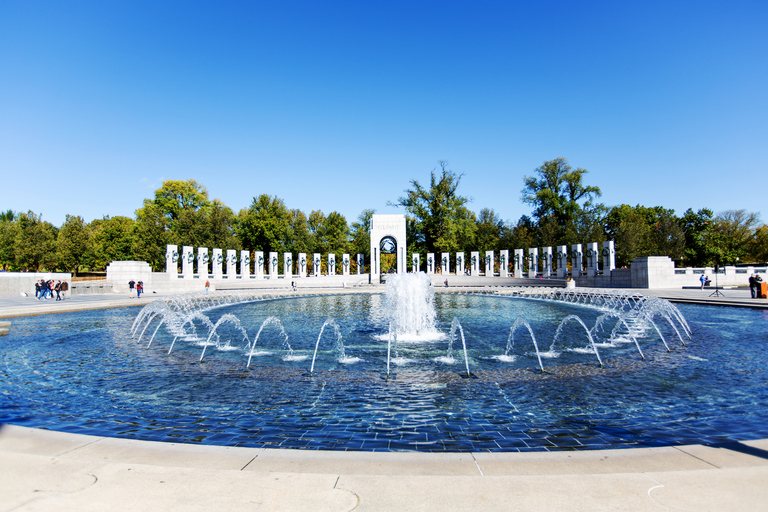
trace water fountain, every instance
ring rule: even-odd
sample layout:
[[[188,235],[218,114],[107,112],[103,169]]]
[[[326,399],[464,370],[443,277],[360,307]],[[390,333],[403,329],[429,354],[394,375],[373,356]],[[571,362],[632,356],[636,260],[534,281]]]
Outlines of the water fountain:
[[[759,312],[696,306],[675,307],[667,301],[628,292],[515,287],[435,290],[423,274],[390,277],[387,293],[237,293],[189,294],[152,302],[137,314],[133,308],[57,315],[41,334],[34,321],[22,318],[6,341],[0,371],[7,393],[0,395],[0,421],[100,435],[243,446],[358,450],[493,451],[590,449],[746,439],[768,435],[768,414],[754,404],[767,403],[766,354],[755,345],[738,343],[760,325]]]

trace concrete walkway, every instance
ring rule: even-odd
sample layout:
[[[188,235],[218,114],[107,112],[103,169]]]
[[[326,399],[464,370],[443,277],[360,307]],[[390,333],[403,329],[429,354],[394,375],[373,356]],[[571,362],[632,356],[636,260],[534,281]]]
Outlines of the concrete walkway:
[[[161,443],[77,435],[6,425],[0,427],[0,511],[211,510],[233,511],[244,510],[316,511],[541,510],[574,511],[625,510],[640,511],[679,510],[768,510],[768,439],[713,446],[692,445],[675,447],[547,453],[382,453],[255,449]],[[77,296],[62,302],[41,302],[29,297],[0,298],[0,318],[109,307],[138,306],[146,301],[119,296]],[[648,291],[641,292],[661,296],[680,294],[680,298],[712,303],[706,290]],[[746,305],[751,301],[748,290],[724,290],[731,305]]]

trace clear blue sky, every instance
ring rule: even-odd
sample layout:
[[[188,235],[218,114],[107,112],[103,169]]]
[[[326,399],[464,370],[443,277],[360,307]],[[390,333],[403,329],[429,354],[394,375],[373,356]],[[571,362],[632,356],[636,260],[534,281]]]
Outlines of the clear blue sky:
[[[603,189],[603,203],[668,207],[680,214],[687,208],[738,209],[760,212],[767,199],[768,163],[768,1],[437,1],[433,2],[372,0],[328,1],[71,1],[3,0],[0,6],[0,210],[34,211],[59,226],[67,213],[92,218],[133,214],[165,179],[195,179],[235,211],[248,206],[254,196],[264,193],[281,197],[289,208],[342,212],[350,223],[367,207],[387,214],[413,178],[425,183],[440,159],[463,176],[460,192],[473,198],[470,209],[494,208],[503,220],[515,221],[532,209],[520,202],[523,179],[544,161],[560,156],[589,171],[585,182]]]

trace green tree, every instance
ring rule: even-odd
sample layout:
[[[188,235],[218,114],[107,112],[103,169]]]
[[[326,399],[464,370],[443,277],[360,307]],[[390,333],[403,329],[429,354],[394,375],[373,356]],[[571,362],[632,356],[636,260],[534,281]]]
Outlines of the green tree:
[[[80,216],[75,216],[67,215],[64,223],[58,233],[57,242],[57,246],[58,252],[57,256],[59,268],[75,274],[88,260],[89,253],[92,249],[92,234],[89,227]]]
[[[375,210],[371,209],[365,209],[360,214],[357,221],[352,223],[351,228],[351,236],[352,240],[351,245],[352,258],[356,263],[356,254],[364,254],[364,261],[369,264],[370,260],[370,234],[372,219]]]
[[[435,169],[431,172],[429,188],[425,188],[416,180],[411,180],[412,188],[405,191],[406,195],[398,199],[397,203],[389,203],[395,206],[404,207],[413,221],[407,224],[409,239],[414,250],[433,253],[449,252],[453,253],[463,248],[466,241],[474,239],[476,227],[474,215],[465,206],[470,200],[458,193],[461,176],[448,169],[446,161],[439,161],[440,170]]]
[[[297,253],[306,253],[308,254],[312,252],[312,237],[309,228],[308,220],[304,212],[298,209],[292,209],[290,212],[290,242],[291,250]]]
[[[16,268],[15,247],[15,243],[18,227],[16,220],[17,216],[12,210],[0,214],[0,268],[8,270],[12,270]]]
[[[709,233],[708,244],[714,248],[715,256],[714,264],[729,265],[746,260],[750,248],[753,244],[756,229],[760,224],[760,218],[758,214],[741,210],[729,210],[716,215],[713,227]]]
[[[476,225],[476,236],[474,245],[481,251],[492,250],[496,250],[500,249],[501,238],[504,228],[504,223],[493,209],[483,208],[480,212]]]
[[[18,215],[17,221],[18,225],[14,242],[15,264],[17,268],[37,271],[48,270],[55,270],[56,262],[56,243],[57,229],[50,223],[42,220],[41,216],[30,211]]]
[[[710,233],[713,227],[713,212],[707,208],[701,209],[696,212],[689,208],[684,214],[680,221],[681,226],[683,230],[685,241],[682,266],[700,267],[712,264],[715,254],[712,246],[710,246],[711,238]]]
[[[620,267],[629,266],[636,257],[647,256],[650,250],[650,237],[651,229],[639,206],[635,208],[625,204],[611,208],[606,219],[606,236],[615,242],[616,258],[616,264]]]
[[[207,246],[214,235],[209,229],[208,220],[213,204],[208,198],[208,193],[204,186],[191,179],[189,180],[166,180],[154,194],[154,199],[145,199],[142,208],[136,211],[136,216],[141,226],[137,229],[147,240],[139,242],[141,246],[137,248],[141,253],[149,255],[154,263],[157,263],[157,254],[165,252],[165,244]],[[159,237],[165,242],[161,247],[151,248],[147,244],[160,242]],[[158,236],[161,229],[166,234],[162,237]]]
[[[136,211],[136,222],[134,230],[133,251],[136,260],[148,262],[154,271],[164,271],[166,260],[166,247],[170,243],[170,233],[167,231],[169,220],[159,206],[151,202],[145,201],[144,206]]]
[[[286,251],[288,247],[291,223],[291,215],[281,199],[264,194],[254,198],[248,209],[242,209],[236,221],[235,230],[244,248],[253,251],[263,251],[267,253],[272,251],[280,253]]]
[[[133,252],[135,229],[136,222],[131,218],[122,216],[115,216],[93,221],[91,227],[93,234],[93,248],[94,252],[92,265],[94,269],[105,270],[107,265],[113,261],[130,261],[135,259]]]
[[[589,171],[581,168],[572,169],[565,158],[560,157],[543,163],[541,167],[534,169],[538,176],[525,176],[521,201],[534,207],[533,215],[539,226],[549,223],[557,227],[557,239],[560,245],[576,243],[585,235],[585,228],[590,228],[594,225],[588,218],[600,213],[601,207],[594,203],[594,199],[602,196],[599,187],[583,185],[583,177]]]
[[[752,243],[749,249],[748,262],[754,263],[765,264],[768,262],[768,225],[764,224],[756,228]]]

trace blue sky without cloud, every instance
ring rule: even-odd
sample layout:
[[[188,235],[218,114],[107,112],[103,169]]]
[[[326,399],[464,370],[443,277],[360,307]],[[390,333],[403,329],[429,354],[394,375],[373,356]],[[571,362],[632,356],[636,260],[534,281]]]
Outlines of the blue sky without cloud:
[[[67,213],[90,220],[107,215],[132,215],[164,180],[194,178],[237,212],[262,193],[281,197],[289,208],[340,212],[351,222],[367,207],[387,214],[413,178],[425,183],[440,159],[463,176],[460,191],[473,199],[470,209],[492,208],[508,222],[532,211],[520,201],[523,179],[544,161],[565,156],[573,166],[587,169],[586,183],[602,188],[604,204],[663,206],[682,214],[687,208],[738,209],[760,212],[766,197],[768,129],[768,4],[764,1],[512,1],[436,2],[367,0],[344,1],[218,2],[186,1],[55,1],[6,0],[0,6],[0,209],[41,213],[44,219],[61,226]]]

